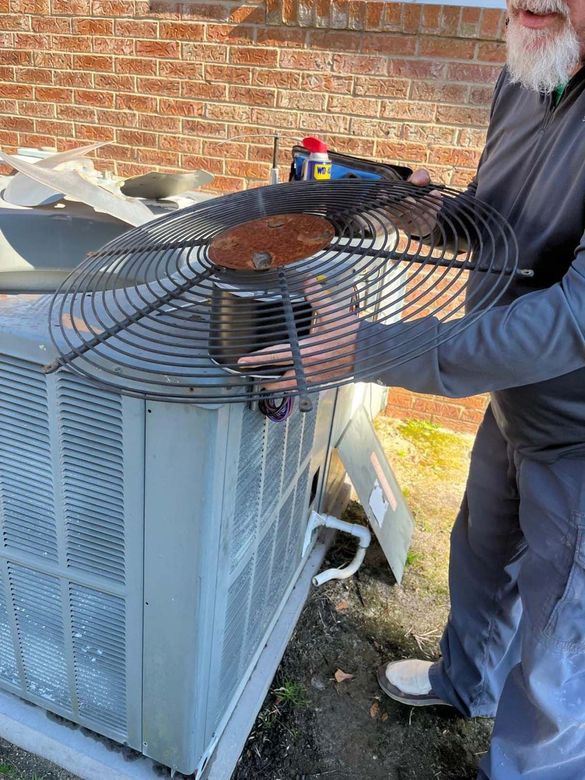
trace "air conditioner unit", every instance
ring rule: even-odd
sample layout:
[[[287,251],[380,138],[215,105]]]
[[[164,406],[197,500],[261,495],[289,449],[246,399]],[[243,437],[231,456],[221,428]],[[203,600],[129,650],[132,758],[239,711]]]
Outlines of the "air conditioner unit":
[[[331,458],[331,450],[356,412],[352,386],[320,393],[309,412],[294,411],[285,423],[271,422],[249,403],[198,404],[147,400],[108,391],[66,370],[46,375],[41,368],[57,357],[48,333],[49,293],[67,273],[53,244],[45,254],[46,221],[58,227],[84,253],[126,227],[107,217],[83,217],[73,211],[48,221],[46,213],[27,210],[26,215],[0,209],[0,291],[33,293],[0,296],[0,688],[185,774],[204,768],[312,551],[306,533],[312,511],[329,510],[332,494],[342,485],[343,468]],[[358,397],[357,405],[372,412],[380,407],[383,391],[378,388]],[[82,258],[66,256],[69,267]]]

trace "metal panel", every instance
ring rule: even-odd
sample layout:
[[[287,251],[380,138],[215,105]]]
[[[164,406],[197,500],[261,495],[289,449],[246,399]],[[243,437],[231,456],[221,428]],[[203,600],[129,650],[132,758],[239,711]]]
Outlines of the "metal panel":
[[[106,726],[119,734],[122,739],[126,736],[127,711],[126,702],[126,674],[125,651],[126,629],[125,604],[123,599],[84,587],[72,585],[70,589],[70,605],[73,636],[75,678],[79,710],[82,715],[97,726]]]
[[[391,469],[366,411],[362,406],[354,415],[337,445],[340,456],[368,517],[370,524],[376,535],[398,582],[401,580],[412,533],[413,522],[398,484]]]

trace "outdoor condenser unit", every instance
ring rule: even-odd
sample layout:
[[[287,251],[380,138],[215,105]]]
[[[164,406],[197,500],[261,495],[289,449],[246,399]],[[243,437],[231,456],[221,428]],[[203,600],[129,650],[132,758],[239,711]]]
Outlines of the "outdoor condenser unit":
[[[330,467],[333,444],[346,464],[354,461],[353,480],[376,532],[400,572],[411,528],[363,406],[352,409],[350,380],[362,379],[346,360],[347,375],[313,381],[300,357],[300,340],[313,328],[331,338],[355,311],[380,321],[418,319],[433,304],[438,317],[452,322],[445,339],[499,299],[516,270],[516,258],[506,225],[474,200],[474,217],[487,214],[474,246],[479,255],[421,247],[419,236],[404,234],[413,217],[439,208],[434,192],[404,184],[348,181],[332,183],[301,183],[251,190],[186,209],[129,231],[109,218],[56,217],[52,225],[44,212],[0,213],[0,288],[17,294],[0,297],[0,687],[188,775],[205,765],[291,592],[316,539],[306,534],[312,511],[324,509],[328,484],[339,483],[339,465]],[[283,342],[291,342],[297,406],[285,422],[271,422],[257,407],[268,399],[261,385],[274,379],[272,366],[242,372],[238,356]],[[381,367],[398,364],[436,344],[433,328],[407,329],[391,345],[375,330],[370,340]],[[66,268],[46,268],[45,253],[58,260],[55,244],[64,228],[89,257],[51,296]],[[478,269],[465,318],[450,304]],[[451,227],[458,212],[449,213],[449,201],[465,204],[465,199],[443,189],[440,205]],[[303,297],[308,279],[325,309],[316,316]],[[101,235],[119,235],[99,250]],[[493,250],[503,236],[507,255]],[[53,232],[38,230],[39,219],[49,224]]]
[[[140,400],[108,392],[63,371],[46,377],[40,368],[47,358],[46,297],[30,300],[17,296],[0,308],[0,526],[2,534],[0,569],[0,684],[4,689],[189,774],[200,764],[229,715],[302,564],[304,535],[311,508],[318,508],[332,425],[335,391],[323,394],[311,413],[294,412],[285,424],[276,424],[244,404],[219,405],[215,408]]]

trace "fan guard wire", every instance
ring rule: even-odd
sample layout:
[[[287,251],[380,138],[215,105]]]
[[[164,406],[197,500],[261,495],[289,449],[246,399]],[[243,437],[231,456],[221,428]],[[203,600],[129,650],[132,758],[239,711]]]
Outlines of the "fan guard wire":
[[[415,322],[430,313],[436,320],[394,339],[382,337],[368,347],[373,351],[380,371],[411,360],[462,331],[503,297],[517,270],[518,245],[510,226],[493,208],[467,194],[448,188],[418,187],[404,182],[344,180],[273,185],[217,198],[183,209],[131,230],[94,252],[64,281],[52,299],[49,317],[50,335],[60,357],[45,369],[49,372],[64,367],[115,391],[156,399],[209,403],[257,400],[269,397],[262,387],[267,378],[280,375],[267,354],[261,367],[242,373],[236,359],[261,345],[291,343],[296,384],[286,395],[301,396],[301,409],[311,407],[307,394],[366,378],[349,369],[344,376],[312,382],[300,358],[299,339],[310,330],[314,315],[303,301],[306,282],[320,281],[324,297],[335,302],[321,328],[320,372],[335,371],[329,353],[349,305],[359,303],[361,316],[381,322]],[[325,218],[334,228],[336,238],[322,250],[283,267],[260,271],[234,271],[210,261],[209,246],[215,238],[241,223],[284,214],[311,214]],[[440,209],[440,216],[431,240],[420,237]],[[221,332],[222,363],[213,356]],[[249,326],[250,308],[259,307],[252,330]],[[435,321],[446,323],[437,339]]]

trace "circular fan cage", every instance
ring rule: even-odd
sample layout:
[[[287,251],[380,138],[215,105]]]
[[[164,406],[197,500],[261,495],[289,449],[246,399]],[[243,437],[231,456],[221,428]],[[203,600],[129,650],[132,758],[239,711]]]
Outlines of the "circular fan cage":
[[[495,210],[471,196],[448,188],[418,187],[405,182],[351,180],[331,182],[302,182],[274,185],[216,198],[167,215],[125,233],[92,254],[64,281],[51,302],[50,333],[60,357],[44,369],[49,372],[65,367],[112,390],[153,399],[207,404],[254,401],[300,395],[300,409],[311,408],[310,394],[354,381],[371,379],[363,365],[375,366],[378,373],[413,359],[462,332],[501,299],[517,271],[517,245],[511,228]],[[356,318],[392,325],[369,330],[366,362],[361,328],[356,342],[344,334],[356,324]],[[242,366],[238,359],[262,349],[254,364]],[[417,324],[416,329],[395,325],[398,321]]]

